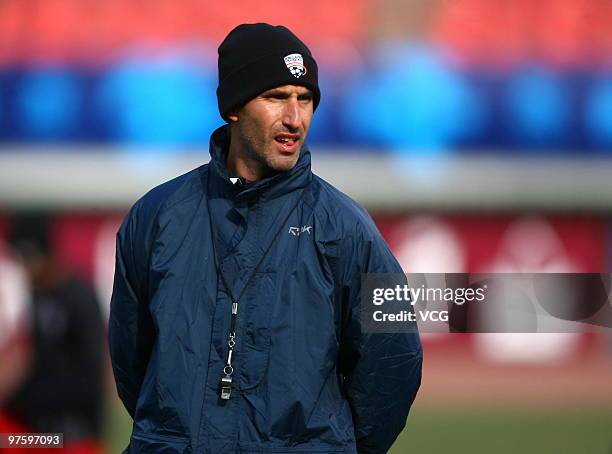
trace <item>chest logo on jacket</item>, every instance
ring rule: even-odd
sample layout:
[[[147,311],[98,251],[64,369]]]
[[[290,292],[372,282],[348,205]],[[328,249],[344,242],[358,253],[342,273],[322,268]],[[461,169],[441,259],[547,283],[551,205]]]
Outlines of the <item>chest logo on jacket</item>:
[[[303,233],[305,232],[309,234],[310,236],[312,227],[311,225],[305,225],[301,227],[297,226],[295,226],[289,227],[288,233],[292,234],[294,236],[298,236]]]

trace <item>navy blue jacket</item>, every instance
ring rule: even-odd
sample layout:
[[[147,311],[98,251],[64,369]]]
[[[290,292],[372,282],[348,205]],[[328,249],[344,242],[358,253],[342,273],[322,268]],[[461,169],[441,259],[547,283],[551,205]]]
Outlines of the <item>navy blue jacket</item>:
[[[228,126],[217,129],[211,139],[211,162],[151,190],[133,206],[118,232],[116,269],[109,326],[110,349],[118,393],[134,422],[128,453],[355,453],[385,453],[403,428],[420,383],[422,352],[418,334],[367,334],[360,329],[360,272],[403,272],[365,209],[311,172],[309,151],[304,147],[294,169],[243,187],[231,183],[224,164],[229,144]],[[246,281],[254,273],[239,302],[236,347],[233,359],[235,388],[229,401],[219,398],[219,383],[226,358],[232,304],[215,264],[215,252],[235,296],[239,294]],[[213,248],[211,226],[215,230],[217,241]],[[257,269],[257,264],[269,245],[270,249]]]

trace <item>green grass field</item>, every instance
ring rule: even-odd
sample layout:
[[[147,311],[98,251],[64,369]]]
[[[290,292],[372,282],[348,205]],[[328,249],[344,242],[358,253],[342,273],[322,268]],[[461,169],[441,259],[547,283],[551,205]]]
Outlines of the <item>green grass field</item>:
[[[424,454],[444,453],[547,454],[573,453],[582,454],[612,454],[612,409],[573,409],[519,408],[504,410],[500,409],[474,408],[464,409],[456,408],[442,409],[420,408],[415,406],[406,427],[391,450],[391,454],[415,453]]]
[[[554,454],[567,453],[590,454],[612,454],[612,409],[583,408],[579,409],[555,409],[518,407],[510,409],[480,407],[476,408],[459,408],[455,406],[447,408],[421,406],[417,403],[413,409],[407,426],[391,450],[390,454],[416,453],[421,454],[476,453],[515,454]],[[127,443],[131,429],[131,419],[116,400],[109,404],[109,414],[107,420],[106,441],[109,454],[120,453]]]

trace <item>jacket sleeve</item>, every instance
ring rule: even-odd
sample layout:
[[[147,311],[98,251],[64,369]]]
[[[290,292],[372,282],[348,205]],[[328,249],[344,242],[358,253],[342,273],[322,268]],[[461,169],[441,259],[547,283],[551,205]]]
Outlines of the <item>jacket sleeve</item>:
[[[109,321],[109,346],[113,371],[119,397],[130,415],[134,418],[137,400],[144,378],[150,354],[154,341],[154,328],[152,319],[148,309],[147,282],[149,251],[145,244],[150,239],[138,218],[138,203],[132,209],[121,226],[117,235],[116,250],[116,263]]]
[[[371,219],[367,216],[365,231],[349,241],[345,253],[343,293],[343,328],[341,333],[340,366],[344,379],[344,389],[352,410],[358,453],[363,454],[386,453],[406,424],[407,417],[421,382],[422,350],[418,332],[406,333],[367,333],[362,330],[360,316],[361,292],[361,273],[404,273]]]

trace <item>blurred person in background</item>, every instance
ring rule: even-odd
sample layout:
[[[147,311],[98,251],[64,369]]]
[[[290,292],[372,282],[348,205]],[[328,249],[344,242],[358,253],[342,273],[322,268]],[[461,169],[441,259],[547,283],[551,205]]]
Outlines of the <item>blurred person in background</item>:
[[[27,312],[29,307],[27,283],[24,271],[7,253],[5,244],[0,238],[0,410],[7,398],[12,395],[15,389],[23,379],[29,368],[30,352],[29,343],[27,337]],[[2,432],[2,415],[0,411],[0,432]]]
[[[93,454],[102,452],[100,441],[103,395],[104,328],[99,302],[91,285],[62,266],[54,254],[48,219],[45,215],[21,215],[13,218],[10,227],[9,241],[17,258],[25,270],[31,293],[29,333],[30,350],[29,367],[21,382],[3,404],[0,420],[0,432],[62,433],[64,437],[64,452],[75,454]],[[41,449],[35,449],[37,453],[41,454]]]
[[[134,205],[118,232],[116,268],[109,327],[111,357],[119,395],[134,422],[128,453],[332,452],[385,453],[403,428],[420,384],[422,355],[418,333],[373,334],[362,331],[360,316],[361,273],[403,273],[366,210],[311,172],[310,153],[304,142],[320,97],[316,64],[307,46],[285,27],[261,24],[242,24],[230,32],[219,48],[219,84],[217,92],[221,116],[229,123],[214,131],[210,143],[211,162],[150,191]]]

